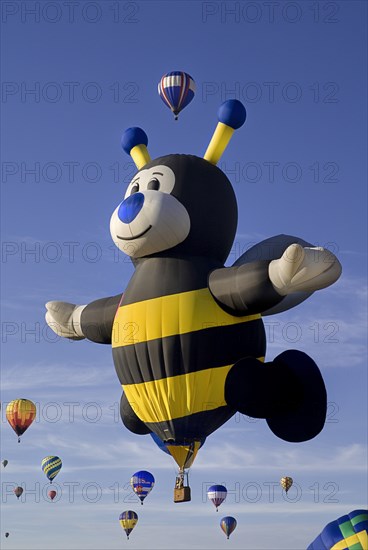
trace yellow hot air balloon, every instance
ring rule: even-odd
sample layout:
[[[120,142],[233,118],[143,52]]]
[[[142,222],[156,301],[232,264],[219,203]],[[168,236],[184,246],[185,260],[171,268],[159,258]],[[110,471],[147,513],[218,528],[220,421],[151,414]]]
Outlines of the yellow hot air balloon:
[[[36,415],[36,405],[31,401],[23,398],[11,401],[7,406],[6,411],[6,417],[9,423],[15,432],[18,436],[18,442],[20,442],[20,436],[25,432],[35,419]]]
[[[127,535],[127,539],[129,539],[129,536],[131,532],[134,528],[138,521],[138,516],[134,511],[130,510],[121,513],[119,517],[119,521],[121,525],[122,529],[123,528]]]
[[[280,479],[280,484],[285,491],[287,493],[293,483],[293,479],[291,477],[285,476]]]

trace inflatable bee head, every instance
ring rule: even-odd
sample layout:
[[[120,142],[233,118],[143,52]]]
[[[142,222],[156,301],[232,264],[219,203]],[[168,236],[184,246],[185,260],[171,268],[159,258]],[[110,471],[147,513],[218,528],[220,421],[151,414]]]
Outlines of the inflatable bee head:
[[[218,114],[219,122],[203,158],[192,155],[172,154],[151,160],[147,149],[148,139],[144,131],[136,127],[127,129],[122,136],[122,147],[133,159],[138,169],[128,186],[123,200],[116,208],[111,218],[110,229],[113,240],[118,248],[134,259],[155,255],[162,255],[170,250],[169,255],[207,256],[217,260],[221,263],[225,261],[231,249],[235,235],[237,223],[237,208],[235,196],[231,183],[226,176],[216,165],[227,146],[235,129],[243,125],[246,115],[245,107],[237,100],[228,100],[221,105]]]

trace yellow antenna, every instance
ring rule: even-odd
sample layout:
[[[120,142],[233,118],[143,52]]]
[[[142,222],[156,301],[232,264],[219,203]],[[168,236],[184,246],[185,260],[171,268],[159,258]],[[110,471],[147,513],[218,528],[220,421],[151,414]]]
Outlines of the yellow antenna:
[[[147,149],[148,142],[148,138],[145,132],[141,128],[137,127],[132,127],[125,130],[121,140],[121,144],[124,151],[131,156],[137,168],[140,169],[146,165],[151,159]]]
[[[246,117],[246,112],[245,108],[241,102],[237,100],[226,100],[220,107],[218,111],[218,123],[211,140],[204,155],[204,159],[215,165],[217,164],[229,143],[235,129],[239,128],[244,124]]]

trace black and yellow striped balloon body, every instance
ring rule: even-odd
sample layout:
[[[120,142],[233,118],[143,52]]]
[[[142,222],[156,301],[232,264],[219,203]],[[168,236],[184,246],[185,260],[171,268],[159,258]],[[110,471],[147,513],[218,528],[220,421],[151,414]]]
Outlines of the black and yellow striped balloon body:
[[[206,258],[155,257],[140,260],[116,314],[113,328],[112,343],[115,367],[126,397],[140,420],[163,440],[199,440],[213,432],[236,412],[227,405],[224,397],[226,376],[233,364],[240,359],[247,356],[263,358],[265,354],[265,333],[260,315],[234,316],[227,313],[218,305],[208,289],[208,276],[211,271],[222,266]]]

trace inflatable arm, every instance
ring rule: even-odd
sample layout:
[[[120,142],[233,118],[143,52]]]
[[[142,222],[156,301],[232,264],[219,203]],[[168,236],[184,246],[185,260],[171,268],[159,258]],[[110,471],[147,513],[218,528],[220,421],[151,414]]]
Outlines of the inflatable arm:
[[[223,308],[235,315],[240,315],[256,313],[269,314],[284,311],[296,305],[305,299],[313,292],[331,285],[341,276],[341,265],[335,256],[329,251],[321,247],[315,247],[299,239],[284,235],[280,235],[259,244],[256,248],[262,259],[250,262],[250,254],[246,253],[231,268],[223,268],[213,271],[209,278],[209,287],[213,295]],[[273,246],[269,247],[272,242]]]
[[[112,327],[116,311],[122,298],[121,294],[111,297],[103,298],[82,306],[58,301],[51,301],[46,304],[47,313],[45,317],[48,324],[53,331],[60,336],[75,340],[80,340],[86,338],[94,342],[106,344],[111,344]]]
[[[209,289],[216,300],[224,310],[234,315],[245,315],[259,313],[268,309],[279,303],[284,298],[274,288],[269,278],[268,272],[270,262],[264,260],[243,264],[243,265],[217,269],[212,272],[209,277]]]

